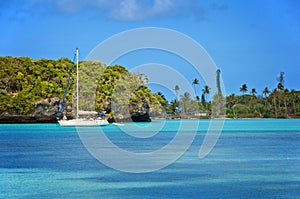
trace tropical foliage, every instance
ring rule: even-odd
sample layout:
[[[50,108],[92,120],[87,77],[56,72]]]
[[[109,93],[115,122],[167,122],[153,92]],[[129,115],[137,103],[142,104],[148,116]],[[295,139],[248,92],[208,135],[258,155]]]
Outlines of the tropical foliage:
[[[16,58],[10,57],[0,57],[0,111],[19,114],[28,114],[34,112],[34,102],[43,99],[55,97],[63,97],[64,89],[68,76],[68,72],[72,65],[71,61],[65,58],[62,58],[58,60],[46,60],[48,59],[35,60],[25,57]],[[68,100],[71,95],[70,91],[67,96]],[[71,85],[71,90],[73,89],[73,85]]]
[[[163,114],[165,111],[164,107],[166,106],[167,102],[161,93],[153,94],[147,85],[147,77],[142,74],[137,74],[128,72],[124,67],[118,65],[106,67],[101,75],[97,86],[96,99],[96,110],[99,112],[104,111],[108,114],[112,115],[118,119],[129,118],[132,113],[139,112],[143,112],[150,111],[150,115],[154,116]]]
[[[272,92],[266,87],[262,90],[261,95],[257,95],[257,92],[255,88],[252,88],[250,94],[246,94],[247,89],[247,85],[243,84],[240,90],[243,92],[243,95],[239,96],[232,94],[228,96],[226,101],[227,115],[229,117],[254,117],[267,118],[271,117],[273,118],[277,118],[300,117],[300,92],[298,91],[285,89],[282,83],[278,82],[277,88],[275,88]]]
[[[186,111],[186,107],[193,107],[193,113],[195,114],[190,114],[190,117],[199,115],[194,112],[205,113],[209,114],[209,117],[218,117],[241,118],[289,118],[300,117],[300,91],[285,89],[283,82],[284,82],[283,73],[281,73],[277,80],[279,81],[275,89],[271,92],[267,86],[259,93],[256,88],[252,88],[248,94],[248,85],[243,83],[240,89],[241,95],[232,94],[226,97],[223,96],[222,93],[215,93],[210,101],[207,100],[207,95],[210,94],[210,90],[209,86],[205,85],[202,90],[201,104],[197,99],[192,101],[189,94],[186,93],[177,100],[177,99],[172,100],[168,107],[167,114],[186,116],[186,113],[192,113],[191,111]],[[192,85],[196,85],[193,79]],[[198,105],[196,108],[195,105],[198,101]]]
[[[10,113],[14,114],[25,115],[33,113],[35,108],[36,101],[57,97],[61,99],[63,96],[68,78],[69,72],[73,65],[72,61],[65,58],[57,60],[50,60],[46,59],[34,60],[27,57],[13,58],[15,57],[0,57],[0,113]],[[141,74],[136,74],[128,72],[123,66],[106,66],[102,63],[97,61],[85,61],[79,63],[79,109],[84,110],[89,110],[106,111],[112,115],[111,103],[114,99],[115,104],[129,106],[131,112],[135,110],[142,110],[145,104],[150,105],[150,111],[153,115],[162,114],[167,103],[162,94],[153,94],[146,84],[147,77]],[[74,98],[76,68],[74,68],[72,74],[69,88],[66,97],[67,106],[75,106],[73,102]],[[127,105],[123,104],[128,101]]]
[[[197,96],[197,87],[200,86],[198,78],[194,78],[190,83],[194,86],[196,97],[193,99],[189,93],[180,90],[180,85],[174,84],[175,99],[168,103],[162,93],[152,93],[147,85],[148,79],[145,75],[132,73],[122,66],[117,65],[113,66],[109,66],[97,61],[85,61],[79,63],[79,98],[80,100],[79,109],[88,110],[104,111],[110,115],[121,118],[125,117],[134,112],[142,112],[148,110],[151,116],[161,116],[166,114],[175,116],[192,117],[199,115],[199,113],[205,113],[205,115],[214,117],[214,114],[233,118],[246,117],[282,118],[293,117],[300,117],[300,91],[285,89],[284,82],[284,73],[280,73],[277,79],[278,83],[272,91],[266,86],[261,92],[254,88],[248,90],[248,84],[242,84],[240,88],[241,95],[232,94],[226,97],[221,93],[220,76],[220,70],[217,71],[216,81],[218,93],[212,94],[209,85],[203,85],[201,99]],[[61,58],[57,60],[42,59],[38,60],[34,60],[27,57],[20,57],[16,58],[7,56],[8,57],[0,57],[0,114],[7,113],[23,115],[32,114],[35,110],[35,104],[39,101],[56,97],[60,99],[63,97],[70,70],[73,66],[73,62],[65,58]],[[71,79],[71,83],[66,96],[67,106],[73,106],[76,70],[74,67]],[[179,96],[179,91],[184,94]]]

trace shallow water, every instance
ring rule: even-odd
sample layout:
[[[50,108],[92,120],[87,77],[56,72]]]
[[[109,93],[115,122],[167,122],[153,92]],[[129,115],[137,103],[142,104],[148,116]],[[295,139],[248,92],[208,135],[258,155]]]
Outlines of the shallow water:
[[[39,198],[43,197],[52,198],[300,198],[300,120],[294,119],[285,120],[265,119],[249,119],[245,120],[226,120],[221,135],[212,151],[203,159],[199,159],[198,154],[211,120],[179,120],[155,121],[150,124],[133,124],[127,123],[124,127],[112,126],[99,127],[114,144],[133,153],[149,152],[157,150],[169,143],[179,133],[190,134],[196,131],[196,136],[188,150],[177,161],[162,169],[147,173],[129,173],[118,171],[108,167],[94,158],[83,145],[75,128],[63,128],[56,124],[6,124],[0,125],[0,198]],[[170,155],[177,149],[170,150]],[[197,123],[197,129],[194,128]]]

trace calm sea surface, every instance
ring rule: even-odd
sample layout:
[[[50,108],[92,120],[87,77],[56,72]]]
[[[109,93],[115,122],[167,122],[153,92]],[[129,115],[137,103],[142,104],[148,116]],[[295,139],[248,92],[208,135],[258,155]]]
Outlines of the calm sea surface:
[[[0,124],[0,198],[300,198],[300,120],[296,119],[245,119],[243,120],[226,120],[221,135],[212,151],[203,160],[198,157],[199,150],[211,120],[182,120],[154,121],[150,124],[126,124],[122,127],[112,125],[103,127],[99,127],[115,145],[135,153],[152,151],[157,150],[169,143],[179,133],[192,133],[194,124],[199,122],[196,135],[191,146],[178,160],[166,167],[157,171],[146,173],[128,173],[115,170],[96,160],[87,150],[82,143],[76,129],[71,127],[61,127],[57,124]]]

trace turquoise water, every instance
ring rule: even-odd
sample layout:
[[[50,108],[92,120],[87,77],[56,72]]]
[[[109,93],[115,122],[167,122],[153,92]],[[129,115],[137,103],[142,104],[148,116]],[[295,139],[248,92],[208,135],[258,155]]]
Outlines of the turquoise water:
[[[127,124],[123,127],[113,126],[99,127],[111,141],[121,148],[135,152],[147,152],[158,149],[169,143],[176,135],[180,126],[185,126],[180,131],[187,134],[192,133],[196,122],[198,126],[197,133],[191,146],[178,160],[166,167],[157,171],[146,173],[129,173],[117,171],[108,167],[91,156],[82,143],[75,128],[63,128],[56,124],[6,124],[0,125],[0,198],[157,198],[300,198],[300,120],[296,119],[283,120],[261,119],[246,119],[244,120],[226,120],[221,136],[212,151],[203,159],[199,159],[198,153],[211,120],[187,120],[154,121],[150,124]]]

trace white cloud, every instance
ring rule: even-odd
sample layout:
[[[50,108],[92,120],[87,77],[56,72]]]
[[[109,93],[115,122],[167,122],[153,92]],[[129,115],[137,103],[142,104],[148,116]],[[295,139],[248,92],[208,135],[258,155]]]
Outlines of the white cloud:
[[[151,11],[151,15],[161,14],[164,13],[169,12],[171,8],[175,6],[174,5],[172,1],[170,0],[155,0],[154,4]]]
[[[58,0],[57,3],[57,5],[60,11],[68,13],[75,13],[81,11],[86,3],[87,3],[87,1],[81,0],[74,1],[72,0]]]
[[[189,17],[196,19],[203,20],[209,11],[218,10],[227,10],[227,5],[212,4],[209,6],[204,6],[196,0],[42,0],[29,0],[20,4],[17,0],[12,0],[5,4],[0,0],[0,7],[11,7],[10,12],[4,13],[13,19],[18,18],[23,18],[23,16],[39,16],[37,17],[48,15],[67,14],[76,14],[82,12],[88,13],[91,15],[105,17],[120,21],[135,21],[157,17],[170,17],[174,18]],[[16,17],[15,13],[19,13],[20,17]]]
[[[149,1],[133,0],[98,0],[96,1],[91,1],[91,3],[103,9],[104,8],[110,17],[121,21],[133,21],[150,18],[153,17],[160,15],[160,16],[166,14],[171,11],[171,9],[175,7],[173,1],[169,0],[153,0]]]
[[[143,9],[142,5],[138,4],[139,3],[135,0],[123,0],[119,5],[111,8],[111,16],[114,18],[119,20],[132,21],[140,19],[145,17],[142,14]]]

